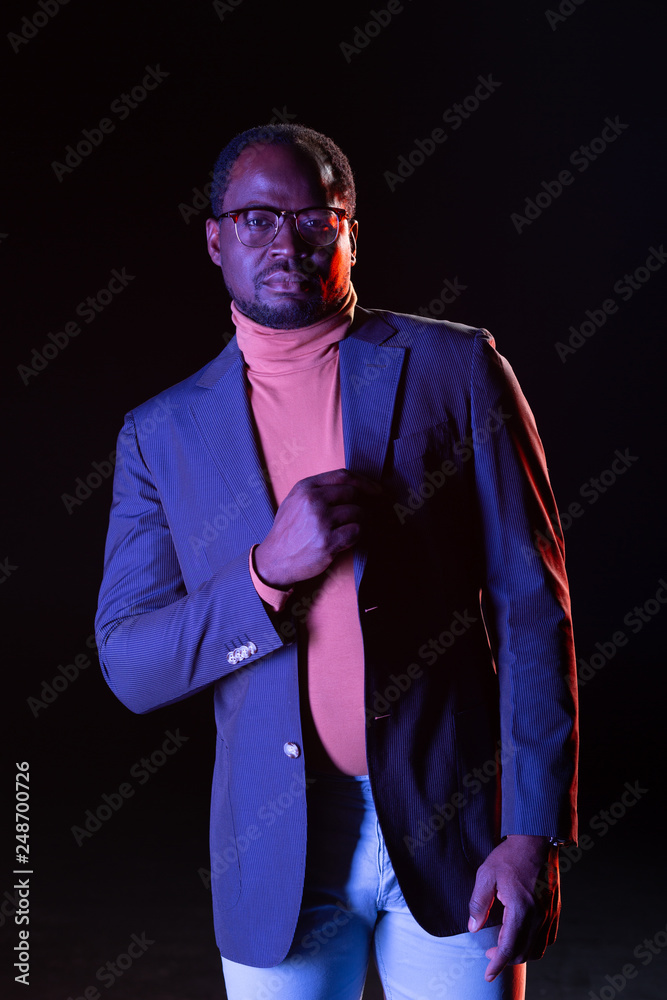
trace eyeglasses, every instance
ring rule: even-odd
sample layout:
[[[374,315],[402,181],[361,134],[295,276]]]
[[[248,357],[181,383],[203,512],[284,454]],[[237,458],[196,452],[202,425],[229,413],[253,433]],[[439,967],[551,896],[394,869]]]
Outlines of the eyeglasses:
[[[338,237],[341,221],[347,217],[345,209],[326,207],[313,207],[301,209],[297,212],[288,210],[277,211],[269,207],[256,207],[242,210],[226,212],[217,217],[217,221],[229,217],[234,221],[237,238],[244,246],[255,248],[269,245],[275,238],[285,217],[294,217],[297,232],[304,241],[313,246],[326,246],[334,242]]]

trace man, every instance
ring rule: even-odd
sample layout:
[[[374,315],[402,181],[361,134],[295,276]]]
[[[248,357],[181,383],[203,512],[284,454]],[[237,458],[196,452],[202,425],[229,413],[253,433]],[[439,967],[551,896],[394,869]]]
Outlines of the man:
[[[360,997],[372,948],[387,997],[522,997],[525,959],[540,957],[555,937],[559,910],[557,845],[575,838],[576,683],[562,536],[535,422],[511,371],[487,331],[359,307],[349,278],[357,248],[353,177],[346,159],[330,139],[299,125],[277,125],[245,131],[224,149],[216,165],[207,247],[229,290],[237,335],[211,364],[157,399],[168,401],[169,420],[148,422],[154,400],[128,414],[121,436],[97,629],[102,668],[112,689],[131,710],[144,713],[213,685],[218,736],[211,811],[212,890],[216,930],[230,1000],[273,995],[348,1000]]]

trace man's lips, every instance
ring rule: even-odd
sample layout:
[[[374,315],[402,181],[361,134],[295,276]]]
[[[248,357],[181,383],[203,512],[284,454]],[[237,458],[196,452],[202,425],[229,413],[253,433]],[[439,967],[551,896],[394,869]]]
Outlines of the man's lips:
[[[303,291],[312,286],[312,280],[302,273],[293,271],[289,272],[282,271],[280,272],[275,272],[264,279],[263,283],[272,289],[280,291]]]

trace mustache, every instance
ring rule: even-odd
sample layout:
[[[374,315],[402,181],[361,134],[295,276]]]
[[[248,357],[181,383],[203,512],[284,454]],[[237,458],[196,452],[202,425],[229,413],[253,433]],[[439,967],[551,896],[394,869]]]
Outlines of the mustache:
[[[301,279],[305,281],[316,280],[322,277],[322,273],[319,268],[311,263],[304,266],[304,262],[300,262],[286,260],[281,263],[279,262],[265,269],[258,274],[255,279],[255,284],[259,285],[269,277],[274,274],[278,273],[285,274],[293,274]]]

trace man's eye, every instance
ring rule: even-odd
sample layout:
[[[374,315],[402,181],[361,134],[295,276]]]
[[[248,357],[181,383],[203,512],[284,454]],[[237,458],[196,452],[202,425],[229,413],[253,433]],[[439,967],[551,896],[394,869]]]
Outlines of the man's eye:
[[[326,232],[332,229],[333,227],[328,219],[324,219],[315,217],[310,217],[305,219],[300,220],[300,225],[302,229],[319,232]]]
[[[241,216],[241,221],[244,226],[249,229],[260,230],[260,231],[274,227],[275,223],[274,217],[260,214],[254,214],[250,215],[245,215]]]
[[[336,217],[332,213],[325,211],[315,211],[306,215],[302,215],[299,220],[299,225],[304,229],[321,233],[328,232],[336,228],[337,221]]]

